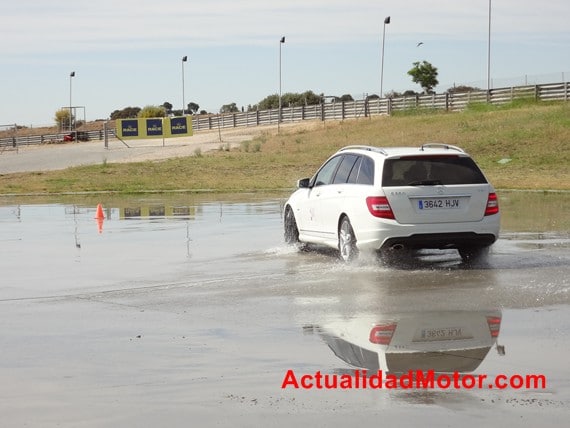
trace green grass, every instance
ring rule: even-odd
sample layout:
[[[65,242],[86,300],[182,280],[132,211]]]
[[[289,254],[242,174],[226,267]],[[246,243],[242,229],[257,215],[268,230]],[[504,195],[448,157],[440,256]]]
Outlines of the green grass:
[[[100,165],[85,166],[50,172],[0,175],[0,194],[31,193],[100,192],[137,193],[147,191],[256,191],[292,188],[298,178],[311,176],[327,157],[343,145],[366,144],[377,146],[418,146],[426,142],[438,141],[462,147],[475,158],[491,181],[499,188],[524,189],[557,189],[570,190],[570,104],[538,103],[524,100],[505,106],[470,106],[466,111],[458,113],[436,112],[356,119],[339,122],[316,122],[301,124],[296,128],[282,129],[281,134],[265,133],[233,150],[223,146],[217,151],[207,153],[197,152],[195,156],[153,162],[149,161],[129,164],[104,162]],[[511,159],[506,164],[497,163],[502,159]]]

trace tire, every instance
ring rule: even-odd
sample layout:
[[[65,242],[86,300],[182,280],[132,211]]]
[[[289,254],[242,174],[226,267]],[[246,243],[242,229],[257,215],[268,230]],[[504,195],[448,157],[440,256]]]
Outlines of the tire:
[[[469,264],[473,264],[482,262],[486,260],[489,253],[489,247],[469,247],[465,248],[461,248],[458,250],[463,262]]]
[[[299,233],[294,214],[290,206],[288,206],[285,211],[284,224],[284,239],[287,244],[299,244]]]
[[[348,262],[356,258],[358,251],[356,245],[356,238],[352,227],[348,217],[344,217],[341,221],[338,233],[338,244],[339,256],[342,261]]]

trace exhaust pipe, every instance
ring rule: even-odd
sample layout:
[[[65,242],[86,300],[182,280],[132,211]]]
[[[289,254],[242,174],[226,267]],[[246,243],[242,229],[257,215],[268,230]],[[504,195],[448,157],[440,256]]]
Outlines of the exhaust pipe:
[[[393,244],[390,248],[391,250],[398,251],[404,249],[404,245],[399,243],[395,244]]]

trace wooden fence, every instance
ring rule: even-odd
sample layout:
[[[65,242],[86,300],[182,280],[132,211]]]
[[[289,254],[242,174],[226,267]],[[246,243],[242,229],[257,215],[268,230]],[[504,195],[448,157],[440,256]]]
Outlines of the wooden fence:
[[[69,131],[61,133],[36,135],[18,136],[17,132],[12,132],[12,136],[6,137],[0,139],[0,148],[6,149],[11,147],[15,148],[19,146],[60,143],[64,141],[64,136],[69,135]],[[87,131],[78,131],[88,135],[89,140],[103,140],[105,136],[104,128],[99,130]],[[110,138],[115,138],[114,130],[107,130]]]
[[[570,97],[570,82],[502,88],[461,93],[449,93],[390,98],[359,100],[348,102],[328,102],[316,105],[282,108],[281,123],[291,123],[306,120],[340,120],[378,115],[388,115],[395,111],[414,109],[428,109],[452,111],[463,111],[469,104],[476,103],[506,104],[517,99],[532,99],[538,101],[568,101]],[[279,118],[278,109],[214,115],[194,115],[192,121],[193,132],[198,131],[267,125],[277,125]],[[0,151],[24,145],[61,142],[66,133],[30,136],[18,136],[16,131],[12,136],[0,139]],[[105,130],[87,131],[90,140],[103,140]],[[115,128],[107,127],[108,138],[115,138]]]
[[[498,105],[509,103],[516,99],[531,99],[539,101],[568,101],[570,97],[570,82],[550,84],[513,87],[462,93],[453,93],[422,95],[407,97],[360,100],[348,102],[330,102],[317,105],[282,108],[281,123],[299,122],[305,120],[342,120],[350,118],[368,117],[374,115],[389,115],[394,111],[412,109],[431,109],[453,111],[463,110],[471,103],[489,103]],[[278,109],[206,116],[193,116],[193,131],[278,124]]]

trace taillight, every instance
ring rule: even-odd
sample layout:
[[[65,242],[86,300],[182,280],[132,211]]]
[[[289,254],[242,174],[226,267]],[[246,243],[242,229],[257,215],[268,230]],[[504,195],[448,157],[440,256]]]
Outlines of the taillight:
[[[388,219],[395,219],[394,214],[386,197],[367,197],[366,202],[369,210],[372,215],[376,217]]]
[[[371,328],[369,339],[371,343],[383,345],[389,345],[395,331],[397,324],[395,323],[388,324],[376,325]]]
[[[487,203],[485,211],[485,216],[497,214],[499,211],[499,206],[497,197],[496,193],[490,193],[488,197]]]
[[[488,316],[487,318],[487,322],[489,327],[490,333],[492,338],[497,338],[499,334],[500,329],[501,317],[493,316]]]

